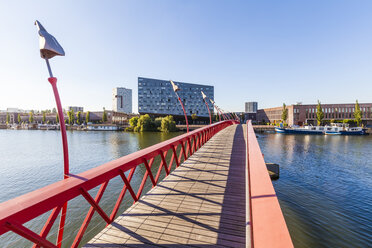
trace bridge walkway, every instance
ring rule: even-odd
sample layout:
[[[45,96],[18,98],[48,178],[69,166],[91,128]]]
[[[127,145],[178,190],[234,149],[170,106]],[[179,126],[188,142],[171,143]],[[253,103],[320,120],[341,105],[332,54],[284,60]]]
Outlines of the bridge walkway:
[[[245,125],[233,125],[222,130],[217,134],[187,160],[160,183],[146,194],[135,204],[128,209],[111,224],[98,234],[83,247],[230,247],[246,247],[246,193],[245,176],[246,156]]]

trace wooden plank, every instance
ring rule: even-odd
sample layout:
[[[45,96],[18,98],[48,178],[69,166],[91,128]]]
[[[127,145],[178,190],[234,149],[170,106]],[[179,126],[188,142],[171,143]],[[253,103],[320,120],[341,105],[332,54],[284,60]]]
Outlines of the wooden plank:
[[[84,247],[131,247],[135,246],[168,247],[175,245],[181,245],[187,247],[209,246],[214,247],[246,247],[246,194],[245,190],[246,144],[242,125],[235,125],[226,128],[217,134],[187,160],[177,168],[173,172],[126,211],[88,243]]]

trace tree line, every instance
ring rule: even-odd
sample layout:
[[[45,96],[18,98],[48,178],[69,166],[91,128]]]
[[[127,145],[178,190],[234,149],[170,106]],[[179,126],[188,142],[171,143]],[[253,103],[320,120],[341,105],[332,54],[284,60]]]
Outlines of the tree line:
[[[169,115],[165,117],[158,117],[154,119],[153,119],[147,114],[143,115],[139,116],[141,117],[132,117],[129,121],[130,126],[129,127],[125,129],[125,131],[144,132],[152,131],[171,132],[178,131],[177,127],[176,129],[176,124],[173,118],[173,116]]]

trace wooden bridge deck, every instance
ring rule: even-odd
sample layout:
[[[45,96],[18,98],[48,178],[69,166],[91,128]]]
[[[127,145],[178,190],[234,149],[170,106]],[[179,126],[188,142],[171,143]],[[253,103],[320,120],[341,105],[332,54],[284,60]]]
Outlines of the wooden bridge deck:
[[[233,125],[221,131],[216,135],[179,167],[120,216],[110,225],[93,238],[85,247],[246,247],[246,198],[245,172],[246,160],[245,125]]]

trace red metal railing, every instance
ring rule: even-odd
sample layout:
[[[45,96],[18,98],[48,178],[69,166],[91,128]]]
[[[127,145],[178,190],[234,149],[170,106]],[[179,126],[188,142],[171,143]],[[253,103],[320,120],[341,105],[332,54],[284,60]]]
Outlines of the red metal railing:
[[[247,243],[251,242],[251,247],[269,247],[273,248],[280,247],[286,248],[293,247],[292,241],[285,222],[277,197],[267,170],[266,165],[257,140],[256,135],[252,126],[251,121],[247,121],[247,171],[246,176],[248,180],[247,195],[247,205],[250,216],[247,216],[247,222],[251,223],[247,227]]]
[[[173,163],[177,167],[185,160],[201,147],[213,136],[218,132],[226,127],[238,122],[230,120],[213,124],[179,136],[115,160],[79,174],[75,175],[69,174],[68,178],[24,195],[0,204],[0,235],[11,231],[34,243],[34,247],[62,247],[62,242],[56,241],[56,245],[46,238],[60,212],[63,206],[76,197],[82,196],[91,206],[76,236],[71,247],[78,247],[89,224],[95,211],[108,225],[114,220],[125,195],[128,190],[135,203],[139,199],[143,191],[147,179],[150,178],[153,187],[158,183],[163,167],[167,177],[172,169]],[[119,176],[124,184],[113,209],[110,216],[101,208],[99,204],[110,180]],[[51,210],[52,211],[44,226],[39,234],[31,230],[23,224]],[[147,169],[136,194],[131,184],[136,168],[142,165]],[[154,163],[155,157],[160,157],[160,163],[156,176],[152,173],[151,169]],[[99,186],[100,187],[94,199],[88,191]],[[168,152],[173,153],[169,163],[166,159]],[[58,232],[63,233],[63,225]],[[181,152],[177,155],[178,148]],[[129,172],[127,177],[125,172]]]

